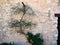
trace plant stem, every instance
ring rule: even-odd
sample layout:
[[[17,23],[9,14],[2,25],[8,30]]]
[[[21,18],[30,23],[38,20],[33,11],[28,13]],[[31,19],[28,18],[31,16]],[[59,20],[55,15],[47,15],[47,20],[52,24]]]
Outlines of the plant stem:
[[[23,15],[20,20],[20,33],[24,34],[22,27],[22,20],[24,16],[25,15]]]
[[[20,26],[20,30],[21,32],[19,33],[26,34],[23,32],[22,25],[22,20],[26,12],[26,7],[24,3],[22,1],[23,7],[23,15],[20,20],[20,24],[21,22]]]

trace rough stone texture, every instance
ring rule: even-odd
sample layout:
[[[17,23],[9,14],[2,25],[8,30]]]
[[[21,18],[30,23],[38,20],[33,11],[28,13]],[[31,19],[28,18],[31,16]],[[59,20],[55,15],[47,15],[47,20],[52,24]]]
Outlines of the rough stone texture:
[[[36,27],[31,29],[31,31],[29,29],[29,31],[35,33],[33,34],[40,33],[41,33],[43,37],[44,41],[44,45],[57,45],[57,37],[58,33],[57,28],[57,19],[54,15],[54,14],[59,12],[57,4],[58,1],[56,0],[51,0],[51,4],[50,2],[49,4],[47,0],[4,0],[6,1],[0,0],[1,4],[0,2],[0,33],[1,31],[0,38],[0,42],[11,42],[9,41],[14,42],[12,41],[17,42],[27,42],[26,37],[25,36],[18,33],[14,30],[13,30],[10,28],[9,27],[8,23],[11,19],[11,7],[12,5],[16,5],[16,3],[21,2],[19,3],[23,2],[33,8],[34,11],[36,15],[32,17],[25,17],[27,18],[31,18],[29,19],[33,21],[31,22],[35,22],[37,24]],[[48,10],[51,8],[50,12],[51,10],[50,14],[51,13],[49,18],[48,15],[49,15]],[[16,19],[20,16],[15,17],[17,16],[14,17],[14,16],[12,17]],[[21,13],[20,15],[22,15]],[[19,15],[19,14],[18,13],[18,15]]]

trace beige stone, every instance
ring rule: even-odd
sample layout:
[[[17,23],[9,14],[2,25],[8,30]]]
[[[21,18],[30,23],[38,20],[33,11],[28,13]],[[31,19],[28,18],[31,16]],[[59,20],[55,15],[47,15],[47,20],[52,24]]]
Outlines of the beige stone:
[[[17,20],[21,19],[22,15],[22,13],[16,15],[12,14],[14,15],[11,15],[12,11],[11,13],[11,7],[15,5],[16,5],[16,3],[20,2],[20,3],[22,6],[21,2],[23,2],[27,5],[31,7],[35,13],[35,15],[33,16],[27,16],[29,14],[24,15],[27,17],[24,17],[24,19],[31,21],[35,23],[36,23],[36,27],[31,29],[32,30],[28,30],[31,32],[35,34],[37,33],[41,33],[43,37],[44,41],[44,45],[56,45],[57,44],[56,40],[57,42],[57,37],[58,33],[57,28],[57,19],[54,15],[56,14],[54,13],[59,13],[60,9],[59,11],[57,4],[58,0],[51,0],[50,4],[49,2],[48,4],[48,0],[7,0],[9,1],[5,0],[0,0],[0,29],[4,31],[6,36],[4,37],[3,42],[11,42],[9,41],[19,42],[17,41],[27,42],[27,40],[25,36],[20,34],[15,31],[15,28],[11,29],[10,27],[9,29],[9,26],[8,22],[10,22],[12,17],[12,19],[19,19]],[[50,17],[48,17],[49,15],[49,9],[51,9],[50,12],[50,14],[51,12]],[[1,25],[1,23],[2,23],[2,24]],[[2,33],[3,35],[3,32]],[[1,36],[1,35],[0,34],[0,36]]]

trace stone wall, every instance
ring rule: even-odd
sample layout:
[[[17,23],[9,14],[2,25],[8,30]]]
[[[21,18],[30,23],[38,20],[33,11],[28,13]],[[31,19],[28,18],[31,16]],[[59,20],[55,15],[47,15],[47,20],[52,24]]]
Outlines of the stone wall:
[[[9,23],[11,20],[11,18],[17,19],[21,17],[22,16],[19,17],[18,15],[22,15],[22,13],[17,15],[17,16],[15,15],[16,16],[12,16],[11,7],[15,5],[17,5],[15,4],[19,2],[21,5],[21,2],[23,2],[27,5],[31,7],[35,13],[35,15],[31,17],[30,16],[25,18],[29,18],[31,21],[36,23],[36,27],[31,29],[32,30],[28,30],[34,34],[39,33],[41,33],[43,37],[44,41],[44,45],[57,45],[57,41],[56,43],[57,39],[58,32],[57,29],[57,19],[54,15],[57,11],[58,10],[57,5],[58,0],[51,0],[51,2],[48,2],[48,0],[4,0],[6,1],[1,0],[0,3],[1,1],[0,6],[0,30],[1,34],[0,37],[3,37],[1,38],[0,39],[3,41],[0,41],[1,42],[8,42],[13,41],[11,42],[15,41],[13,42],[20,42],[18,41],[23,42],[27,42],[26,37],[25,36],[18,33],[14,30],[13,30],[10,28],[9,27],[8,21]],[[26,13],[26,15],[27,15],[27,14]],[[23,41],[23,39],[24,39],[24,40]]]

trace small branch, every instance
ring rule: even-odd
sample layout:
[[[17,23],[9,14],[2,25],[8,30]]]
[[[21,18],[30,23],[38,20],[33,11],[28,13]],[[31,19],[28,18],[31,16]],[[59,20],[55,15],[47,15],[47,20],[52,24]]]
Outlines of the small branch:
[[[25,15],[26,11],[26,6],[22,1],[23,7],[23,15]]]
[[[21,17],[20,21],[22,24],[22,20],[26,12],[25,6],[26,7],[24,3],[22,1],[23,7],[23,16]],[[22,25],[20,23],[20,30],[21,32],[20,33],[26,34],[23,32]]]

